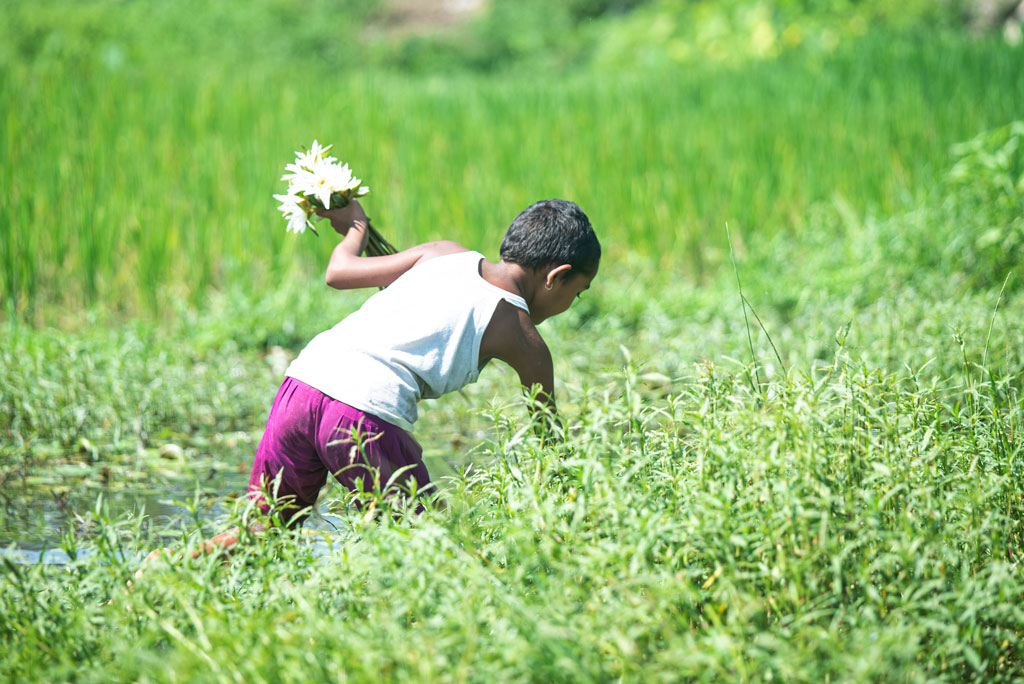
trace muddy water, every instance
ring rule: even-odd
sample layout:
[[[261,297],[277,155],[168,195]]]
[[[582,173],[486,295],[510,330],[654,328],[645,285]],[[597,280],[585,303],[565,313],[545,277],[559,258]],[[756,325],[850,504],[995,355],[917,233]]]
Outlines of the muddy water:
[[[65,563],[68,555],[61,549],[62,540],[68,533],[84,539],[95,525],[91,520],[98,501],[102,501],[105,517],[115,521],[130,516],[145,516],[145,523],[156,530],[189,528],[194,525],[193,508],[201,521],[209,523],[211,530],[227,513],[234,499],[246,492],[254,436],[232,440],[230,446],[199,453],[191,447],[180,449],[154,449],[153,453],[135,457],[129,462],[62,463],[48,468],[35,468],[6,479],[0,492],[0,554],[21,562]],[[424,459],[435,480],[456,474],[449,454],[426,453]],[[304,526],[311,530],[336,531],[340,522],[319,512]]]
[[[59,549],[63,536],[87,537],[95,527],[94,516],[98,501],[102,501],[105,518],[121,521],[128,516],[143,516],[146,524],[157,530],[193,524],[192,503],[201,520],[213,520],[224,515],[231,498],[245,493],[252,456],[261,433],[251,432],[170,435],[160,443],[142,447],[135,445],[109,445],[88,451],[78,448],[63,451],[52,448],[40,454],[24,453],[22,467],[7,464],[0,487],[0,548],[15,552],[19,557],[50,562],[63,556]]]
[[[85,534],[98,500],[103,502],[106,516],[115,520],[130,514],[145,515],[149,524],[160,527],[172,526],[175,521],[190,521],[193,516],[186,504],[193,500],[198,489],[200,496],[197,512],[202,519],[213,520],[225,514],[225,507],[219,500],[244,492],[248,478],[239,474],[204,482],[180,483],[165,489],[142,488],[78,487],[70,491],[48,487],[27,487],[18,492],[17,498],[5,503],[0,519],[0,549],[14,545],[18,550],[36,552],[57,547],[66,533]]]

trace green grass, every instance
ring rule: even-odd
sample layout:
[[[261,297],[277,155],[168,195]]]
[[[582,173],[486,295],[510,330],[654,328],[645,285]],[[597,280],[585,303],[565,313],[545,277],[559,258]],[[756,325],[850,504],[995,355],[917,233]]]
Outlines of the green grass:
[[[137,554],[164,542],[167,530],[135,515],[89,514],[62,543],[75,560],[66,566],[6,566],[0,579],[5,648],[0,671],[15,679],[100,681],[304,681],[315,677],[353,681],[582,681],[616,679],[674,681],[1019,681],[1022,660],[1021,479],[1019,378],[993,377],[969,385],[917,368],[894,373],[866,364],[849,335],[815,371],[796,369],[752,393],[741,370],[709,362],[673,381],[653,375],[659,356],[643,348],[652,368],[628,364],[585,373],[565,369],[582,355],[569,351],[600,330],[611,343],[629,336],[595,323],[576,339],[570,325],[551,332],[563,345],[563,409],[574,429],[566,448],[539,446],[513,412],[494,408],[493,430],[466,476],[445,483],[449,509],[408,519],[367,521],[333,493],[321,504],[344,522],[329,549],[309,536],[273,538],[248,546],[227,565],[210,558],[157,569],[136,580]],[[175,525],[169,533],[188,542],[236,519]],[[949,343],[938,364],[954,363],[959,349]],[[474,400],[486,399],[487,388],[476,386]]]
[[[739,71],[688,67],[638,75],[582,73],[539,79],[529,75],[418,78],[372,72],[343,75],[297,61],[237,68],[216,62],[207,68],[134,66],[112,69],[88,61],[9,65],[0,75],[0,98],[5,114],[0,222],[8,236],[0,245],[0,292],[11,315],[52,322],[60,308],[100,303],[125,312],[167,311],[177,297],[201,306],[210,291],[243,283],[261,297],[297,275],[317,272],[333,240],[286,234],[270,195],[283,189],[278,179],[293,150],[315,138],[332,143],[374,190],[365,204],[378,225],[399,246],[445,236],[492,254],[511,217],[533,200],[553,196],[573,198],[591,215],[613,264],[628,255],[645,255],[700,282],[723,261],[720,236],[726,222],[745,234],[800,234],[811,206],[838,196],[857,210],[889,213],[903,209],[951,165],[950,145],[1009,121],[1024,108],[1024,86],[1016,76],[1017,54],[1000,43],[940,35],[927,42],[898,36],[872,36],[831,56],[792,54]]]
[[[196,5],[14,3],[0,49],[0,294],[7,303],[0,342],[0,542],[29,550],[58,546],[71,560],[63,565],[4,560],[0,570],[0,678],[16,681],[558,681],[1021,682],[1024,678],[1022,405],[1024,292],[1017,268],[1024,246],[1024,128],[1009,124],[1024,108],[1018,52],[990,39],[879,31],[829,54],[800,49],[737,69],[693,65],[628,74],[595,72],[402,75],[375,70],[340,73],[356,42],[322,40],[337,6],[312,2],[302,32],[273,29],[293,15],[291,0],[267,1],[245,17],[225,6],[210,25],[186,21]],[[449,506],[420,515],[366,518],[336,486],[325,489],[319,506],[338,527],[251,540],[231,561],[180,558],[135,580],[139,555],[166,543],[184,550],[242,518],[246,471],[286,359],[367,296],[330,291],[321,280],[331,238],[286,235],[271,198],[293,149],[316,138],[332,143],[373,188],[367,211],[397,245],[450,237],[493,256],[506,223],[528,202],[551,195],[574,198],[590,213],[608,255],[593,287],[565,314],[541,326],[555,356],[558,404],[571,432],[564,445],[541,445],[533,436],[511,371],[494,364],[474,386],[424,406],[416,434]],[[251,57],[244,41],[220,40],[227,26],[267,48]]]
[[[260,301],[243,292],[221,296],[202,313],[186,310],[169,322],[122,324],[96,313],[62,332],[8,325],[3,366],[4,493],[10,510],[55,493],[32,476],[60,471],[66,488],[110,501],[125,481],[177,489],[191,478],[198,497],[172,520],[78,503],[59,543],[74,560],[66,565],[6,565],[0,578],[5,649],[0,671],[15,680],[298,681],[326,677],[351,681],[581,680],[756,681],[1020,681],[1023,643],[1021,400],[1024,301],[1016,290],[979,289],[939,271],[908,273],[891,241],[951,227],[934,222],[943,208],[929,206],[882,221],[856,219],[835,208],[815,215],[818,237],[748,242],[738,264],[746,293],[779,350],[783,369],[758,328],[751,331],[762,386],[750,387],[746,333],[732,272],[724,268],[700,290],[668,273],[610,268],[569,312],[542,327],[556,357],[559,405],[573,432],[565,447],[541,446],[532,438],[508,371],[495,366],[465,392],[426,404],[418,430],[437,475],[469,458],[469,472],[443,481],[448,508],[418,517],[366,521],[336,488],[327,488],[320,506],[341,524],[337,531],[262,540],[225,565],[213,559],[180,562],[135,581],[138,555],[167,542],[183,548],[239,519],[209,507],[233,505],[205,468],[235,468],[248,461],[278,377],[264,351],[269,341],[295,350],[325,323],[357,304],[360,298],[294,284]],[[184,446],[181,465],[156,455],[167,442]]]

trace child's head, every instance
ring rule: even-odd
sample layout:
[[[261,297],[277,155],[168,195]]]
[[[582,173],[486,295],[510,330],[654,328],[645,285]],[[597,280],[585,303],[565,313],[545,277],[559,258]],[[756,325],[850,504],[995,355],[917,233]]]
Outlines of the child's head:
[[[597,272],[601,254],[601,249],[588,217],[575,203],[565,200],[553,199],[535,203],[526,208],[514,219],[502,241],[500,248],[501,261],[518,264],[527,269],[536,270],[554,265],[569,264],[571,275],[584,275],[592,277]]]

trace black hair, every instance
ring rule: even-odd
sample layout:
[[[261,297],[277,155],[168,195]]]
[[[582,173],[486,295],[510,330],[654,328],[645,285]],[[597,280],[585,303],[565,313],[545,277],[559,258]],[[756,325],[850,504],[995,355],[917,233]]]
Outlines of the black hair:
[[[517,264],[530,269],[537,269],[553,264],[570,264],[573,273],[596,274],[600,262],[601,248],[587,215],[574,202],[557,199],[552,199],[534,203],[521,212],[513,221],[503,238],[500,248],[500,258],[504,261]]]

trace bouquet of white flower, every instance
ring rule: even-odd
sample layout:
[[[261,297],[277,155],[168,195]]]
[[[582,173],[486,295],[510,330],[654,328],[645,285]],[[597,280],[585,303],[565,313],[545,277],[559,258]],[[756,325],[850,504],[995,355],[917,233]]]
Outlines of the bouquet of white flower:
[[[325,156],[333,145],[321,146],[315,139],[308,152],[296,152],[296,161],[285,166],[286,173],[280,179],[290,182],[287,194],[274,196],[280,203],[279,209],[288,223],[287,231],[301,233],[307,228],[317,235],[313,222],[316,209],[334,209],[344,207],[354,198],[362,196],[369,192],[369,187],[361,185],[361,180],[355,177],[347,164],[340,163],[335,157]],[[365,253],[371,256],[392,254],[398,251],[369,224],[369,232]]]

